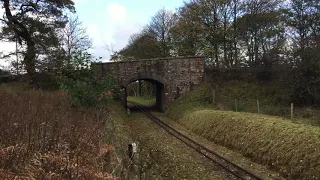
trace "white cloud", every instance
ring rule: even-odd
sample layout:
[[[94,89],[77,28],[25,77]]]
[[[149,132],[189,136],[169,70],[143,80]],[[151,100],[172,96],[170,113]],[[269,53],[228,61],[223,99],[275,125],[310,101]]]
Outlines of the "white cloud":
[[[107,8],[108,16],[111,17],[111,21],[113,21],[119,23],[124,23],[126,21],[127,17],[126,8],[123,6],[117,3],[110,3]]]
[[[124,47],[127,43],[130,36],[131,35],[140,31],[145,23],[139,22],[140,20],[139,18],[135,18],[134,14],[130,14],[125,6],[119,3],[113,2],[104,5],[105,7],[103,11],[97,11],[93,17],[92,21],[87,22],[83,22],[83,25],[87,27],[87,31],[89,35],[93,41],[93,47],[91,53],[97,58],[102,57],[104,62],[109,59],[110,55],[107,49],[106,50],[106,45],[112,45],[115,50],[119,50]],[[4,50],[8,51],[12,51],[15,46],[14,44],[9,46],[0,42],[0,51]],[[73,0],[77,4],[81,4],[83,5],[90,4],[89,0]],[[7,65],[9,64],[0,59],[0,65]],[[78,12],[79,15],[86,14],[82,12]],[[1,15],[1,9],[0,10]]]
[[[2,41],[0,39],[0,58],[5,55],[8,55],[10,53],[15,52],[15,47],[16,49],[15,43]],[[12,59],[12,58],[16,58],[12,56],[11,55],[11,59],[9,58],[4,59],[0,59],[0,66],[4,66],[5,67],[9,66]],[[0,17],[2,17],[4,13],[5,12],[3,8],[0,8]],[[2,25],[3,26],[1,23],[0,25],[0,29]],[[1,29],[0,30],[1,32]]]
[[[109,3],[106,8],[106,12],[97,13],[96,18],[102,18],[102,21],[99,21],[99,24],[95,23],[89,24],[87,25],[87,29],[89,34],[93,40],[93,46],[92,54],[97,58],[102,56],[104,61],[109,59],[110,55],[105,46],[113,46],[113,50],[119,50],[125,46],[131,34],[139,32],[143,24],[134,21],[130,16],[127,11],[126,7],[118,3]]]
[[[15,43],[7,42],[0,41],[0,57],[4,56],[5,55],[9,55],[7,54],[11,53],[15,51]],[[9,66],[10,64],[10,58],[5,58],[7,59],[0,59],[0,66]],[[12,55],[11,59],[13,57]]]

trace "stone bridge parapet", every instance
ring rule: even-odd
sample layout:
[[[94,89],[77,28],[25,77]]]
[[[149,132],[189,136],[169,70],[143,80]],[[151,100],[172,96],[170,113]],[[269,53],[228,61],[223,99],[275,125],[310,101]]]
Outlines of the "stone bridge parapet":
[[[118,62],[96,63],[94,65],[95,71],[97,76],[101,77],[112,76],[116,78],[118,82],[119,88],[126,88],[127,85],[138,80],[148,80],[160,86],[157,89],[157,101],[163,110],[171,103],[177,98],[181,95],[192,90],[196,86],[202,83],[204,78],[204,68],[205,58],[203,57],[195,56],[193,57],[183,57],[165,58],[153,59],[125,61]]]

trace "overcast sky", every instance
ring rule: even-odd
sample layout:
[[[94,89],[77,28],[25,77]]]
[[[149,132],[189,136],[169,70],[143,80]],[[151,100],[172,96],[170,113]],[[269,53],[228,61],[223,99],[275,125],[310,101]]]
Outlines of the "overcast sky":
[[[162,8],[166,8],[174,10],[183,5],[183,0],[74,0],[77,14],[85,27],[87,27],[88,34],[89,34],[93,41],[93,48],[92,53],[96,58],[101,57],[103,61],[107,61],[109,59],[110,55],[106,49],[106,45],[112,46],[114,50],[118,50],[124,47],[126,44],[130,35],[139,32],[143,26],[147,24],[150,19],[156,12]],[[14,49],[16,44],[7,44],[0,41],[0,52],[4,49]],[[0,60],[0,65],[5,65],[4,60]],[[2,9],[0,13],[2,14]]]
[[[109,59],[109,54],[105,47],[107,45],[114,46],[114,50],[119,50],[125,46],[131,34],[139,32],[143,26],[147,24],[149,20],[159,9],[164,8],[175,9],[179,7],[183,4],[183,0],[152,0],[154,1],[146,0],[76,0],[76,9],[80,19],[87,28],[89,35],[92,37],[94,46],[93,54],[97,57],[101,56],[105,60]]]

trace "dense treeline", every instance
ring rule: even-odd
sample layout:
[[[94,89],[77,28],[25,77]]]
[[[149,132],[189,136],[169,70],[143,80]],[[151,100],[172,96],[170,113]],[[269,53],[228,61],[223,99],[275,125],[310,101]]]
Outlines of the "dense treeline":
[[[186,3],[174,13],[169,10],[163,9],[158,12],[151,18],[150,22],[140,33],[132,35],[127,46],[123,49],[113,55],[113,60],[175,56],[196,55],[203,55],[207,56],[207,62],[212,65],[221,67],[266,66],[285,64],[293,66],[299,66],[316,54],[316,49],[320,42],[320,0],[298,0],[293,1],[267,0],[193,0]]]
[[[32,0],[28,1],[12,0],[2,0],[0,3],[3,14],[0,19],[0,38],[1,42],[17,42],[17,52],[0,52],[0,59],[10,59],[15,73],[28,73],[30,80],[31,87],[39,88],[39,83],[36,75],[40,72],[48,72],[54,75],[59,75],[69,73],[69,71],[84,69],[88,67],[92,58],[88,51],[91,46],[91,41],[80,21],[75,14],[74,2],[71,0],[54,0],[50,1],[42,0]]]
[[[187,2],[175,12],[169,10],[163,9],[156,13],[145,27],[140,33],[132,35],[127,46],[114,54],[111,59],[115,61],[122,60],[148,58],[174,56],[185,56],[202,55],[206,56],[207,68],[233,68],[238,67],[260,68],[264,71],[268,71],[280,68],[287,70],[292,70],[288,81],[294,89],[293,97],[302,104],[318,104],[320,101],[320,95],[319,91],[320,83],[320,65],[319,61],[320,53],[320,0],[290,0],[286,1],[278,0],[192,0]]]

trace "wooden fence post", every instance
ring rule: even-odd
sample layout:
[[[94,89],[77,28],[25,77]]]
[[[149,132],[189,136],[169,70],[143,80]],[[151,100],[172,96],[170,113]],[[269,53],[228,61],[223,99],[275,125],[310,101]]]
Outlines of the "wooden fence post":
[[[294,117],[294,111],[293,113],[294,109],[294,105],[295,104],[291,103],[291,119],[295,118]]]
[[[215,104],[216,102],[216,96],[215,89],[212,89],[212,104]]]
[[[237,99],[235,99],[235,107],[237,113],[238,111]]]
[[[259,100],[257,100],[257,108],[259,115],[260,113],[260,107]]]

